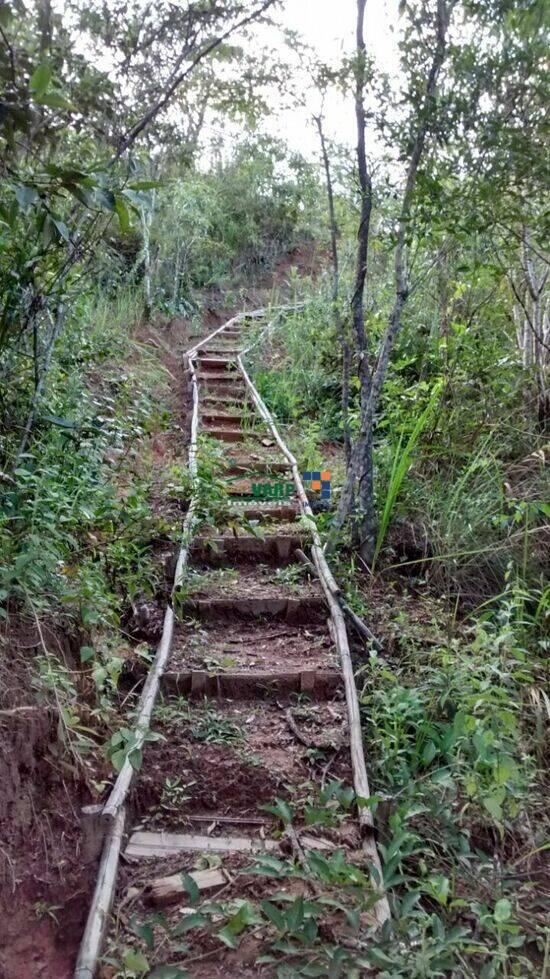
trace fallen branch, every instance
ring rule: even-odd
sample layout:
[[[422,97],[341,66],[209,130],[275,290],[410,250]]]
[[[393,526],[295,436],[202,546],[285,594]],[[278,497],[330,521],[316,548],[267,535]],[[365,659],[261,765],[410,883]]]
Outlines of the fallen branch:
[[[285,711],[285,718],[288,726],[295,737],[299,741],[308,749],[317,747],[314,743],[310,742],[303,736],[295,722],[290,708]]]
[[[49,705],[30,705],[26,706],[20,706],[8,709],[0,709],[0,716],[15,716],[21,713],[51,711],[55,709]]]

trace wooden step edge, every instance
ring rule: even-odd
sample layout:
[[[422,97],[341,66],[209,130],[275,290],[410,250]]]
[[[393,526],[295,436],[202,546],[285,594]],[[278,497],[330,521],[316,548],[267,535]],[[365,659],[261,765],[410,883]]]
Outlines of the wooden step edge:
[[[302,546],[305,535],[298,532],[294,534],[279,535],[273,534],[262,537],[251,535],[230,536],[222,537],[198,537],[193,541],[190,552],[194,561],[201,561],[210,565],[218,565],[229,560],[234,561],[240,558],[260,558],[271,562],[288,564],[295,563],[294,551]]]
[[[164,673],[161,683],[162,690],[167,695],[246,699],[274,694],[278,695],[284,692],[308,694],[314,699],[321,700],[328,699],[342,687],[342,678],[338,669],[328,670],[252,671],[231,670],[214,672],[204,670],[168,671]]]
[[[203,834],[187,833],[177,833],[160,831],[137,831],[132,834],[125,850],[125,857],[132,859],[142,857],[165,857],[187,852],[216,853],[229,853],[242,852],[246,853],[265,852],[272,852],[280,849],[277,840],[265,839],[259,837],[227,836],[220,836],[216,837]]]

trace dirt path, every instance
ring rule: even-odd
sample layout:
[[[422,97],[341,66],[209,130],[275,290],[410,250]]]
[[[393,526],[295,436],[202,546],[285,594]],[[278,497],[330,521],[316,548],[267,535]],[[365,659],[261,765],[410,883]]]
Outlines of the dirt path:
[[[243,346],[240,326],[233,326],[206,343],[197,360],[200,429],[223,448],[223,470],[216,477],[229,482],[230,507],[216,523],[200,530],[194,540],[181,592],[177,597],[178,622],[152,723],[155,740],[145,745],[143,764],[133,786],[106,958],[100,976],[111,977],[123,956],[144,956],[150,967],[179,963],[189,977],[208,979],[275,975],[275,965],[256,963],[272,937],[248,920],[234,936],[218,937],[224,920],[233,921],[245,902],[248,915],[267,897],[315,899],[317,886],[299,875],[283,880],[251,871],[251,863],[263,856],[307,862],[307,854],[341,854],[346,862],[366,868],[359,824],[352,812],[343,809],[336,819],[322,817],[335,806],[329,792],[353,785],[345,696],[338,656],[326,622],[327,610],[319,583],[307,576],[295,553],[309,545],[287,462],[270,432],[247,398],[244,378],[236,368],[236,353]],[[325,925],[335,934],[342,928],[331,911]],[[293,815],[291,828],[285,827],[288,811]]]

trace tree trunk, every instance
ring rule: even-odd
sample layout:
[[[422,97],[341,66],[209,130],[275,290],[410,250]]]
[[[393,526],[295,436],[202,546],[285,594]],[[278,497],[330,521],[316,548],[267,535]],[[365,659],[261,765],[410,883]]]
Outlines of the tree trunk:
[[[65,312],[63,305],[59,304],[56,311],[55,317],[52,322],[52,329],[46,345],[42,367],[35,381],[35,388],[29,412],[13,468],[18,466],[19,459],[26,450],[35,421],[38,407],[49,370],[51,358],[54,350],[55,344],[63,328]]]
[[[143,239],[142,252],[144,267],[144,292],[145,296],[144,313],[146,321],[150,320],[152,312],[152,277],[151,264],[150,241],[150,230],[154,211],[155,197],[155,190],[153,190],[151,200],[151,208],[140,207],[140,211],[142,227],[142,235]]]
[[[364,323],[364,293],[367,269],[370,226],[372,207],[372,182],[366,159],[365,120],[364,97],[366,66],[366,47],[364,37],[364,19],[366,0],[357,0],[355,90],[355,107],[357,134],[357,152],[358,174],[361,197],[354,293],[351,302],[352,321],[360,385],[361,414],[369,399],[371,380],[368,358],[368,341]],[[368,472],[372,470],[371,443],[362,431],[352,451],[334,525],[331,547],[345,523],[354,512],[357,479],[361,473],[359,483],[359,509],[368,496]],[[353,529],[354,543],[358,538],[358,524],[354,520]]]
[[[406,236],[419,166],[423,152],[436,90],[437,80],[445,57],[447,32],[452,9],[456,0],[437,0],[436,41],[432,60],[426,81],[425,96],[417,108],[416,133],[409,162],[398,223],[394,268],[395,296],[386,331],[381,341],[372,375],[368,365],[368,344],[365,332],[363,303],[372,199],[370,178],[365,158],[365,124],[363,102],[365,66],[363,27],[365,0],[358,0],[357,42],[358,62],[355,102],[358,136],[358,165],[362,199],[355,292],[352,301],[353,317],[361,395],[360,431],[353,448],[352,457],[335,522],[335,535],[349,516],[354,486],[358,484],[358,511],[354,516],[352,540],[366,562],[372,562],[376,541],[376,518],[374,506],[374,479],[373,446],[374,424],[394,342],[401,326],[402,315],[409,293],[406,265]]]
[[[349,469],[351,458],[351,438],[349,420],[349,393],[351,356],[350,349],[341,315],[339,303],[339,280],[338,231],[335,211],[332,178],[328,153],[322,123],[322,117],[318,115],[315,119],[319,135],[326,183],[331,242],[331,252],[333,276],[332,287],[332,309],[335,328],[342,350],[342,387],[341,396],[342,420],[346,465]]]

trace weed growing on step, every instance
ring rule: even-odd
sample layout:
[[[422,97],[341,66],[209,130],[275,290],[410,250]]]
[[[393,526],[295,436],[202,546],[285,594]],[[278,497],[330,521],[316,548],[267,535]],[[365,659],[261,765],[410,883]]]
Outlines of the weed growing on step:
[[[245,736],[243,728],[205,702],[202,706],[191,714],[191,734],[196,740],[211,744],[220,744],[232,747],[242,745]]]
[[[277,584],[279,584],[294,591],[299,591],[307,579],[307,570],[304,564],[290,564],[281,567],[276,570],[273,576],[273,581]]]

